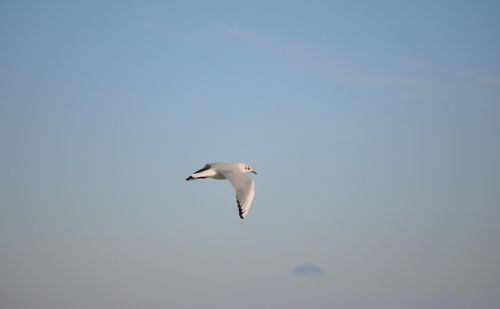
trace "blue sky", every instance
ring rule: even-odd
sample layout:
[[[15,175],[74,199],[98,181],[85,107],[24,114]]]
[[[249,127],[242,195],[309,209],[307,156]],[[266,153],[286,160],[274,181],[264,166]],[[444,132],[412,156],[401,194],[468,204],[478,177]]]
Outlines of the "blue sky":
[[[495,1],[422,1],[418,2],[379,1],[137,2],[49,2],[3,1],[0,6],[0,306],[7,308],[324,308],[497,308],[500,303],[500,138],[500,7]],[[185,177],[206,163],[215,161],[246,162],[255,168],[256,196],[248,220],[239,220],[232,188],[222,181],[184,182]],[[314,265],[324,276],[299,276],[293,271],[302,265]]]

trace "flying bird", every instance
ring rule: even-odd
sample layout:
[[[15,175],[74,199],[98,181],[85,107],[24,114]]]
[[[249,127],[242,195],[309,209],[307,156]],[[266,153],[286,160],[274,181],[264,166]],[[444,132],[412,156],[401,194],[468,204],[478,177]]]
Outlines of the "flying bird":
[[[257,174],[257,172],[247,164],[243,163],[208,163],[202,168],[194,173],[185,180],[187,181],[201,179],[206,179],[208,178],[220,180],[227,179],[235,189],[236,193],[236,200],[239,212],[240,219],[245,219],[248,215],[249,209],[251,208],[254,197],[254,181],[249,177],[244,174],[251,173]]]

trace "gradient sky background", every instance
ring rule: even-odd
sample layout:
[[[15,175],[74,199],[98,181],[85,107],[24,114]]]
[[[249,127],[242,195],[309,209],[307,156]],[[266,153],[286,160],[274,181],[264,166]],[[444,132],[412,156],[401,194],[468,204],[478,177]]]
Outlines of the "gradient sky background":
[[[497,1],[287,1],[203,2],[4,1],[0,2],[0,305],[4,309],[157,308],[402,308],[499,309],[500,296],[500,6]],[[207,162],[215,161],[246,162],[256,168],[256,197],[248,220],[239,220],[232,189],[228,183],[217,181],[184,182],[186,177]],[[310,266],[318,272],[296,271]]]

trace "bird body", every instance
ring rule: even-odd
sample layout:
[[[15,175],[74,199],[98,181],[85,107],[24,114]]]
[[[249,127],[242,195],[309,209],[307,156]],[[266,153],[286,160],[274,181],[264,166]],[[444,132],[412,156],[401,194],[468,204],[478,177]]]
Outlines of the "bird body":
[[[257,174],[257,172],[247,164],[243,163],[221,163],[209,163],[189,176],[186,180],[187,181],[199,179],[215,179],[220,180],[227,179],[231,183],[235,190],[240,219],[246,219],[254,197],[254,183],[252,179],[244,174],[251,173]]]

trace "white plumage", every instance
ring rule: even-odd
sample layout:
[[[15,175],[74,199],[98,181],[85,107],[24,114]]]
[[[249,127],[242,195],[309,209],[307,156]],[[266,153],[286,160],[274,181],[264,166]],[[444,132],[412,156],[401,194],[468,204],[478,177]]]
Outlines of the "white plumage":
[[[254,181],[249,177],[244,174],[251,173],[257,174],[257,172],[247,164],[243,163],[208,163],[201,169],[195,172],[185,180],[205,179],[209,178],[218,180],[227,179],[235,189],[238,209],[240,218],[245,219],[248,215],[249,209],[251,208],[254,197]]]

